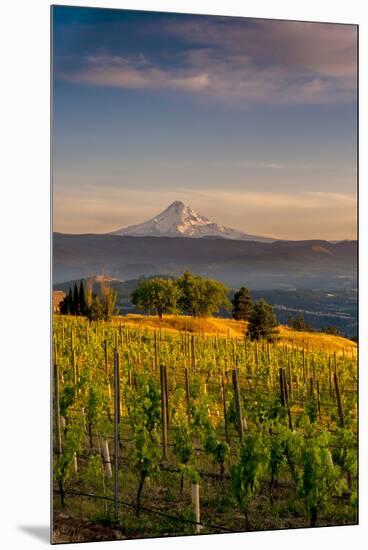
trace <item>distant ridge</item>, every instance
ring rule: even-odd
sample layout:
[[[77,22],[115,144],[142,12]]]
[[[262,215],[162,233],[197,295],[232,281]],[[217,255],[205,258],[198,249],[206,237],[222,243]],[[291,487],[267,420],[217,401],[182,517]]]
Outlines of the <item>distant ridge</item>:
[[[166,208],[166,209],[156,216],[142,223],[121,228],[111,233],[111,235],[145,237],[149,236],[158,237],[186,237],[197,238],[208,237],[261,242],[274,242],[275,239],[260,236],[252,235],[227,227],[223,226],[211,221],[203,215],[197,213],[189,206],[180,201],[175,201]]]
[[[108,273],[111,277],[119,279],[131,279],[158,274],[176,276],[188,270],[220,280],[235,288],[245,284],[250,288],[262,289],[281,288],[300,288],[327,289],[356,288],[357,241],[349,241],[333,244],[323,240],[305,241],[277,241],[269,243],[241,240],[213,238],[169,237],[104,235],[100,234],[77,235],[53,233],[53,270],[55,283],[99,273]]]

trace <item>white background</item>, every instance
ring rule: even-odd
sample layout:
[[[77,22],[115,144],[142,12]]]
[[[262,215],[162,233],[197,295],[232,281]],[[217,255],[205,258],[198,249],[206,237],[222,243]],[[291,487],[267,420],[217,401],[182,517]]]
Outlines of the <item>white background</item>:
[[[4,549],[21,548],[32,549],[46,547],[49,520],[49,316],[50,237],[49,118],[49,2],[42,0],[7,0],[1,7],[0,124],[1,131],[0,198],[1,248],[0,321],[1,327],[0,372],[0,544]],[[367,135],[368,19],[364,0],[289,0],[259,0],[252,2],[229,0],[194,0],[78,1],[69,0],[68,5],[98,6],[214,14],[354,23],[360,24],[360,329],[360,526],[274,532],[101,543],[99,549],[121,544],[128,548],[166,548],[185,549],[189,543],[192,549],[203,548],[209,543],[213,549],[232,544],[233,549],[247,546],[254,550],[282,545],[283,550],[328,547],[339,549],[366,547],[368,536],[368,491],[367,410],[368,383],[367,346],[363,339],[367,331],[368,282],[367,273],[367,156],[368,152]]]

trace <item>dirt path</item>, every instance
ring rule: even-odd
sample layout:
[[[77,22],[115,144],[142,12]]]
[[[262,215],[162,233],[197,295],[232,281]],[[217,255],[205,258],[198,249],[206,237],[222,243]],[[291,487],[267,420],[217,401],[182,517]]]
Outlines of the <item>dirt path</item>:
[[[99,525],[86,520],[74,518],[62,513],[56,513],[54,517],[53,530],[53,543],[56,544],[76,542],[107,541],[112,540],[122,540],[126,538],[119,529],[109,526]]]

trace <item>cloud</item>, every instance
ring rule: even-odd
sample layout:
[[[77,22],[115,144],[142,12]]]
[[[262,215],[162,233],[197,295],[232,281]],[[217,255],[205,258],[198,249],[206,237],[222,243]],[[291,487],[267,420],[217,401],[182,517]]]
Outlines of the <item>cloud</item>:
[[[118,55],[105,47],[92,55],[82,55],[78,62],[65,63],[56,71],[57,77],[68,81],[98,86],[136,89],[173,90],[218,99],[260,103],[310,104],[351,100],[356,100],[356,29],[352,26],[311,23],[220,18],[183,17],[165,18],[156,25],[144,27],[139,31],[153,40],[159,36],[170,36],[184,41],[185,47],[157,53],[150,52],[145,40],[137,41],[137,50],[142,49],[134,55]],[[170,64],[162,61],[170,57]]]
[[[268,236],[283,239],[329,239],[334,240],[356,238],[357,230],[356,199],[355,194],[349,193],[317,192],[261,192],[212,189],[197,193],[193,190],[192,200],[194,208],[200,210],[199,206],[203,205],[205,215],[211,219],[228,226],[240,229],[248,233]]]
[[[190,69],[166,71],[157,67],[147,65],[143,67],[134,65],[134,60],[130,60],[125,57],[113,56],[105,55],[86,57],[83,67],[76,71],[71,72],[63,71],[58,72],[58,77],[68,81],[101,86],[106,86],[137,89],[173,89],[196,92],[205,89],[209,84],[209,79],[207,74],[203,72],[196,72]]]
[[[351,76],[355,78],[357,69],[357,31],[355,26],[334,24],[291,21],[265,20],[230,18],[221,17],[203,20],[199,18],[190,20],[178,19],[174,23],[168,22],[164,27],[166,33],[187,39],[198,46],[202,44],[218,48],[220,50],[245,55],[263,65],[280,65],[298,67],[303,70],[311,70],[322,75],[338,76]]]
[[[323,191],[291,192],[245,191],[233,189],[208,189],[201,191],[194,187],[174,185],[169,189],[154,188],[148,189],[124,186],[102,185],[97,181],[81,187],[70,185],[64,190],[59,186],[54,194],[54,227],[56,231],[75,233],[92,232],[109,232],[124,226],[142,222],[156,215],[175,200],[181,200],[190,205],[198,212],[218,223],[250,233],[286,239],[307,239],[320,238],[335,239],[356,238],[356,195],[352,193],[340,193]],[[71,180],[75,181],[77,177],[70,175]]]
[[[241,205],[248,210],[256,208],[264,211],[264,212],[273,210],[277,211],[281,208],[296,208],[303,211],[310,210],[314,211],[328,208],[335,209],[341,207],[345,208],[354,207],[356,203],[356,198],[355,194],[346,193],[322,192],[270,192],[264,191],[260,192],[254,191],[227,190],[213,189],[208,189],[203,197],[205,196],[210,200],[222,205],[226,202]]]

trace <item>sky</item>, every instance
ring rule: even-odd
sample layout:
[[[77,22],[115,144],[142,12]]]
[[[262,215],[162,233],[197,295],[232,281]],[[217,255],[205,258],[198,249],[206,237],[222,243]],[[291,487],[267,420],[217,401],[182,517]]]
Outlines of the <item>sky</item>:
[[[104,233],[147,220],[159,213],[175,200],[180,200],[213,221],[249,233],[285,239],[356,239],[357,135],[357,31],[355,26],[332,24],[55,6],[53,12],[53,230],[68,233]]]

